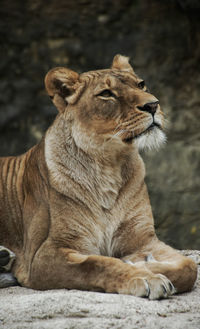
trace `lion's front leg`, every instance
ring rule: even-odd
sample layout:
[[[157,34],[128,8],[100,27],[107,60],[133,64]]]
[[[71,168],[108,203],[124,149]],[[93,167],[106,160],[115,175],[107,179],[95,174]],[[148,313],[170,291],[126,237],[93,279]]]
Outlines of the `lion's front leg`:
[[[142,264],[149,270],[155,274],[159,273],[167,277],[171,281],[175,288],[177,292],[183,292],[190,291],[193,287],[197,277],[197,266],[193,260],[182,255],[177,251],[170,247],[166,245],[162,242],[154,238],[150,243],[135,254],[124,257],[123,260],[129,263],[132,262],[133,265]]]
[[[21,284],[32,288],[44,290],[45,289],[53,289],[62,288],[88,290],[127,294],[144,297],[148,297],[151,299],[158,299],[166,297],[172,294],[172,287],[170,281],[160,274],[154,274],[143,266],[131,266],[116,258],[97,255],[84,255],[77,252],[77,251],[65,248],[55,248],[52,244],[47,241],[43,245],[38,251],[32,263],[28,280],[25,282],[20,282]],[[151,287],[157,287],[154,289]]]

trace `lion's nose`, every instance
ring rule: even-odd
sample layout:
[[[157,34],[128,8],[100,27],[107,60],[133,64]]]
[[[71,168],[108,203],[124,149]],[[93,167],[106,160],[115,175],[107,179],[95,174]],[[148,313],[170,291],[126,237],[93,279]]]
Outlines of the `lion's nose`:
[[[143,106],[138,106],[138,108],[142,111],[148,112],[152,114],[153,116],[156,112],[158,107],[159,102],[157,101],[155,102],[147,103]]]

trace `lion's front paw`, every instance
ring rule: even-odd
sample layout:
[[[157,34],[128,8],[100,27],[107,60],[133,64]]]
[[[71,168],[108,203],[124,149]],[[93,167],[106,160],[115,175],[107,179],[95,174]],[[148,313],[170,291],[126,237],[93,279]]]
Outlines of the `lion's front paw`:
[[[155,274],[157,275],[150,275],[146,277],[142,278],[135,278],[131,280],[130,281],[127,287],[128,288],[123,289],[123,288],[119,290],[119,293],[130,294],[139,297],[147,297],[151,300],[166,298],[174,294],[175,293],[175,289],[173,285],[170,280],[167,279],[164,275],[160,274]]]
[[[118,290],[118,293],[124,294],[128,294],[133,295],[139,297],[148,297],[150,292],[149,285],[146,279],[142,278],[135,278],[131,280],[130,281],[127,285],[126,285]]]
[[[9,272],[11,269],[13,262],[15,259],[15,254],[7,248],[0,246],[0,272]]]
[[[148,279],[147,280],[149,287],[150,292],[148,297],[152,300],[166,298],[174,294],[176,291],[173,285],[169,279],[165,276],[161,274],[154,274],[156,275],[152,275],[152,277]]]

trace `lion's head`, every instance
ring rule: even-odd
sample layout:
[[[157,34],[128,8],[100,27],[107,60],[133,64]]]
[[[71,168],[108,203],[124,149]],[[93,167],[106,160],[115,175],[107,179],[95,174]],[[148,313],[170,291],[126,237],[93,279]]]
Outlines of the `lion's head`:
[[[163,124],[164,120],[158,99],[149,92],[144,81],[137,76],[128,61],[128,58],[120,55],[115,55],[111,68],[107,69],[87,72],[79,75],[79,74],[66,68],[55,68],[49,71],[45,79],[45,83],[47,91],[59,111],[61,116],[72,123],[72,135],[76,142],[81,148],[84,140],[84,145],[88,145],[87,140],[98,141],[98,146],[107,143],[129,147],[134,144],[141,148],[149,148],[156,147],[165,141],[165,135],[163,131]]]

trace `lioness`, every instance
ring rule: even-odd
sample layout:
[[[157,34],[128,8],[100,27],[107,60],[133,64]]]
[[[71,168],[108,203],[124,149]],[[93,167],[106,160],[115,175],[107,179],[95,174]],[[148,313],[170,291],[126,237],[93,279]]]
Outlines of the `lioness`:
[[[197,276],[197,268],[194,262],[158,240],[155,233],[152,213],[146,186],[144,182],[145,171],[143,162],[138,152],[138,148],[159,146],[166,139],[163,130],[164,118],[157,99],[147,89],[144,82],[134,72],[126,57],[117,54],[114,58],[111,68],[79,74],[66,68],[54,68],[46,75],[45,82],[47,91],[59,112],[54,122],[47,131],[41,142],[23,155],[16,157],[0,158],[1,173],[0,180],[0,242],[2,246],[0,252],[0,265],[2,270],[13,273],[1,273],[0,278],[1,286],[12,284],[14,276],[22,286],[37,289],[51,289],[58,288],[79,289],[128,294],[155,299],[165,298],[176,292],[184,292],[192,289]],[[17,255],[14,263],[14,257],[10,249]]]

